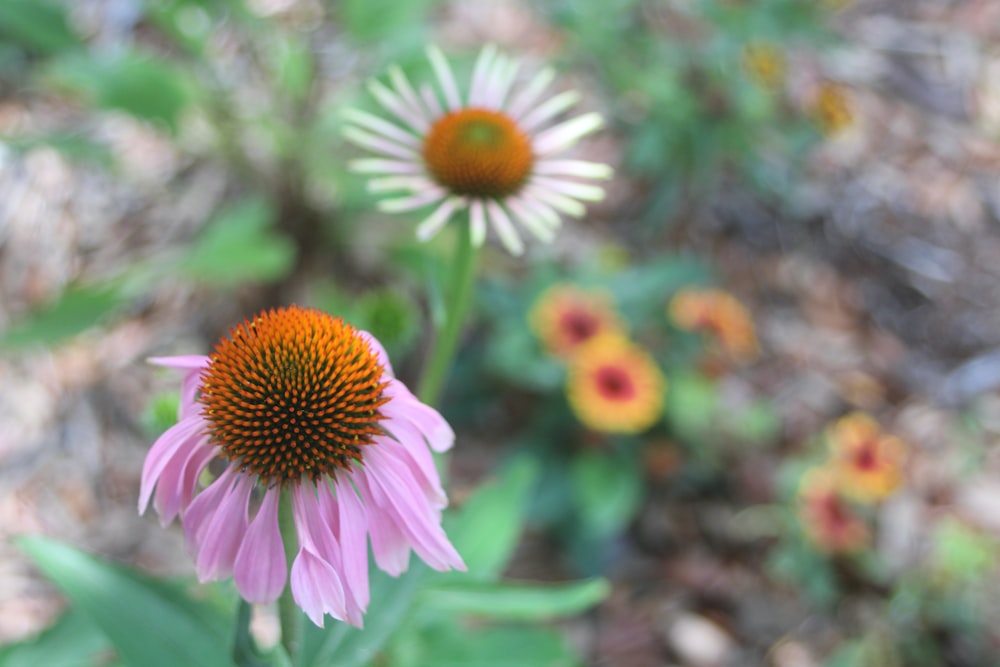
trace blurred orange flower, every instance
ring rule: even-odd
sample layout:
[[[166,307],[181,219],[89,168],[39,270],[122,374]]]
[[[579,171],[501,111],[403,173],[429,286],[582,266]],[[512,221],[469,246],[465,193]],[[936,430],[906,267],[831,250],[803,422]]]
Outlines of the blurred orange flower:
[[[799,514],[803,529],[807,535],[820,550],[831,554],[856,552],[868,544],[870,537],[868,527],[851,509],[839,492],[835,472],[825,467],[818,467],[808,471],[803,475],[799,489],[800,510]]]
[[[908,448],[900,439],[882,432],[878,423],[867,414],[856,412],[839,419],[828,431],[828,441],[832,456],[831,466],[836,475],[836,480],[842,492],[852,498],[861,502],[878,502],[895,492],[903,480],[902,468],[906,458]]]
[[[827,81],[820,84],[813,102],[811,111],[819,124],[823,133],[828,136],[834,135],[852,126],[855,120],[846,86]]]
[[[782,82],[785,76],[786,66],[784,54],[773,44],[766,42],[752,42],[743,47],[741,59],[743,68],[749,78],[767,88],[777,88]]]
[[[595,336],[608,333],[621,333],[625,329],[612,304],[611,296],[603,290],[586,290],[570,284],[562,283],[550,287],[541,294],[529,312],[529,324],[549,352],[566,359],[570,358],[581,344]]]
[[[728,356],[738,363],[747,363],[753,361],[759,355],[759,347],[753,322],[746,308],[734,297],[726,291],[712,288],[686,288],[678,291],[671,301],[668,310],[670,318],[678,328],[690,331],[708,332],[714,335]]]
[[[639,433],[653,425],[662,413],[666,382],[658,366],[646,350],[620,335],[612,334],[601,334],[580,345],[570,363],[568,371],[567,394],[570,407],[583,424],[596,431],[611,433]]]

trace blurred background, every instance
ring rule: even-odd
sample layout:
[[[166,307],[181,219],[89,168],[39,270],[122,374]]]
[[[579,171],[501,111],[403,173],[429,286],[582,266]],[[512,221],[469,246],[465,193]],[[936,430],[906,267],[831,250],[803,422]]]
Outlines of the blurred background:
[[[514,456],[530,456],[538,470],[523,537],[507,571],[515,579],[555,581],[600,574],[611,580],[613,593],[593,611],[557,624],[568,647],[564,664],[612,666],[989,666],[1000,650],[997,562],[1000,531],[1000,4],[992,0],[413,0],[0,0],[0,535],[0,643],[28,639],[55,620],[65,603],[9,541],[14,534],[43,533],[157,574],[190,575],[181,533],[135,514],[140,469],[149,445],[175,419],[176,379],[144,362],[146,356],[205,353],[228,328],[262,308],[295,302],[321,307],[375,333],[388,347],[399,376],[412,385],[419,375],[446,279],[450,234],[419,245],[411,233],[418,218],[384,215],[346,162],[362,154],[341,138],[346,107],[375,108],[363,84],[397,62],[413,80],[431,80],[425,45],[439,44],[464,80],[482,43],[493,43],[533,68],[555,66],[560,90],[573,89],[608,122],[576,155],[615,167],[604,200],[517,259],[492,243],[483,254],[474,311],[440,407],[458,432],[449,485],[456,506]],[[610,434],[567,395],[573,361],[561,358],[537,320],[552,310],[552,287],[577,290],[578,301],[606,306],[667,381],[662,412],[640,433]]]

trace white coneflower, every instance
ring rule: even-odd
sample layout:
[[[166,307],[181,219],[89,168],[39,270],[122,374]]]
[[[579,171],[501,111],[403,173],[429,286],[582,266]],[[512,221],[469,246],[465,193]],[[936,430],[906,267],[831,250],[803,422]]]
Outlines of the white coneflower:
[[[389,69],[391,87],[373,80],[368,88],[381,106],[394,116],[394,123],[362,110],[349,109],[346,138],[381,157],[354,160],[350,169],[373,176],[368,185],[372,192],[402,194],[380,201],[380,209],[392,213],[434,207],[417,228],[418,239],[427,240],[438,232],[456,213],[468,208],[472,242],[481,246],[490,226],[510,253],[522,254],[524,246],[518,224],[543,241],[551,241],[560,223],[560,213],[580,218],[586,210],[582,202],[602,200],[604,189],[579,179],[607,179],[612,171],[606,164],[555,157],[582,137],[598,129],[604,120],[593,111],[553,125],[552,120],[578,102],[579,94],[569,91],[541,100],[555,73],[546,67],[521,87],[514,86],[520,63],[499,53],[492,45],[483,48],[475,65],[468,93],[463,100],[451,69],[441,51],[431,46],[427,51],[441,91],[440,98],[428,84],[415,89],[397,65]]]

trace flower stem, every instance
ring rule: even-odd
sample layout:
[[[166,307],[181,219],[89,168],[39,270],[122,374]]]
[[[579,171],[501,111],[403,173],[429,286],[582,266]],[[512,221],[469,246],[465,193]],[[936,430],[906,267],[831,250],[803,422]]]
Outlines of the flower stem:
[[[479,249],[472,244],[470,225],[459,225],[460,232],[456,240],[450,282],[450,291],[447,298],[444,324],[436,336],[434,346],[419,386],[418,396],[421,401],[429,405],[435,405],[438,399],[448,371],[452,363],[463,324],[469,309],[474,291],[476,261]]]
[[[278,603],[279,616],[281,629],[281,642],[293,664],[300,646],[302,627],[302,615],[293,598],[290,583],[284,589]],[[282,489],[279,506],[279,524],[285,552],[286,559],[289,569],[296,555],[298,547],[292,510],[291,493]]]

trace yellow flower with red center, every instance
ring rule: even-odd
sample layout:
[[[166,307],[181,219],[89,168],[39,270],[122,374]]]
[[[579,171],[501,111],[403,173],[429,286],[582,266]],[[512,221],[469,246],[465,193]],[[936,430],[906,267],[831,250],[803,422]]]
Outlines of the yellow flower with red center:
[[[847,89],[842,85],[827,81],[820,84],[813,101],[811,111],[826,136],[836,135],[854,124],[854,117]]]
[[[832,456],[831,464],[842,492],[854,499],[863,502],[877,502],[893,494],[903,481],[903,466],[907,453],[907,446],[898,438],[883,432],[876,421],[864,413],[855,412],[838,420],[828,432],[828,441]]]
[[[656,363],[646,350],[618,334],[601,334],[590,339],[579,346],[569,365],[568,372],[567,393],[570,407],[583,424],[597,432],[630,434],[642,432],[652,426],[662,414],[666,381]]]
[[[786,64],[784,56],[780,50],[772,44],[767,42],[753,42],[746,45],[742,51],[742,67],[750,79],[767,88],[773,89],[778,87],[784,79],[786,68]]]
[[[833,471],[825,467],[811,469],[803,475],[799,489],[799,514],[803,529],[812,542],[821,550],[831,554],[856,552],[868,544],[870,535],[867,525],[855,514],[838,490],[836,475]]]
[[[738,363],[745,363],[755,360],[759,353],[759,346],[753,322],[746,308],[734,297],[726,291],[710,288],[686,288],[678,291],[671,301],[668,310],[670,318],[678,328],[689,331],[704,332],[714,335],[716,339],[728,356]]]
[[[590,290],[567,284],[557,284],[545,290],[537,300],[529,313],[529,325],[548,351],[555,355],[566,359],[570,358],[581,344],[597,335],[609,333],[622,333],[624,327],[613,306],[610,295],[602,290]]]

